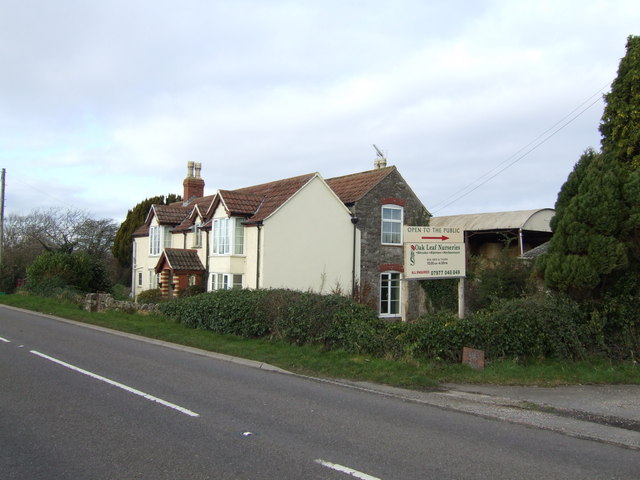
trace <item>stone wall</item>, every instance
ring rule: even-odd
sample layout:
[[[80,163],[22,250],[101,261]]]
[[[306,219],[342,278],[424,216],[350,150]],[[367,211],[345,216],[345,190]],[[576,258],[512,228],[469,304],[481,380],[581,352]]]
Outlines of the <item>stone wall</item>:
[[[375,308],[379,309],[380,272],[393,270],[403,272],[403,245],[383,245],[381,241],[381,209],[383,204],[396,204],[402,206],[404,210],[404,225],[426,225],[430,214],[397,170],[394,170],[366,195],[351,207],[352,213],[359,218],[357,226],[361,233],[361,257],[360,288],[367,291],[372,298],[369,304],[376,304]],[[424,295],[418,281],[406,281],[402,280],[405,300],[403,307],[403,320],[412,320],[425,312]]]
[[[134,313],[141,312],[143,313],[158,312],[157,304],[140,304],[130,301],[115,300],[111,294],[99,293],[90,293],[85,296],[83,303],[83,310],[94,312],[115,311],[120,311],[130,313]]]

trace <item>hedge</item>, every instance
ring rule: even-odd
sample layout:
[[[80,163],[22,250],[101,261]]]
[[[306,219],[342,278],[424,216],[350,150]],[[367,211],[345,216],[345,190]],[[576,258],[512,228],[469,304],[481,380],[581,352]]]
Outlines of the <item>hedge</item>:
[[[462,348],[466,346],[484,350],[487,359],[516,359],[525,360],[547,358],[574,360],[591,353],[613,353],[604,337],[611,334],[612,321],[603,319],[603,315],[583,311],[578,303],[560,296],[544,295],[493,302],[491,307],[462,320],[449,313],[432,314],[413,322],[390,322],[379,319],[375,310],[338,295],[322,295],[283,289],[268,290],[222,290],[166,302],[159,305],[160,311],[174,320],[190,327],[211,330],[217,333],[282,340],[298,345],[311,344],[320,345],[327,349],[340,349],[350,352],[397,358],[403,357],[454,362],[460,361]],[[637,315],[629,315],[629,310],[618,307],[616,319],[623,311],[629,319],[615,331],[625,333],[622,349],[627,352],[626,357],[616,350],[615,358],[625,358],[637,351]]]

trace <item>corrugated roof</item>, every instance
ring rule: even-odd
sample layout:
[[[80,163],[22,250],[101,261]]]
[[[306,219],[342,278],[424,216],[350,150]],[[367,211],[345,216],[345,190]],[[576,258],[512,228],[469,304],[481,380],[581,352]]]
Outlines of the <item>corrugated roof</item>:
[[[518,229],[551,232],[549,222],[555,213],[555,210],[547,208],[542,209],[514,211],[487,213],[431,217],[429,225],[433,227],[460,227],[466,231],[488,231],[497,230]]]
[[[359,200],[379,183],[395,169],[395,165],[383,168],[376,169],[358,173],[327,179],[326,182],[344,204],[352,204]]]

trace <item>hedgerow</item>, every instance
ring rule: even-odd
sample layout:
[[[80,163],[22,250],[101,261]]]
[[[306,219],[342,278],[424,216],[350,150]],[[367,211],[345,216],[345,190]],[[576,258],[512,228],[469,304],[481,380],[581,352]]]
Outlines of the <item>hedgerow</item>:
[[[222,334],[230,334],[251,338],[265,338],[285,341],[296,345],[315,344],[326,348],[393,358],[410,358],[459,362],[464,346],[485,350],[487,360],[502,359],[535,360],[545,358],[575,360],[591,353],[601,353],[606,345],[601,339],[606,333],[603,328],[612,323],[603,321],[601,316],[583,312],[578,303],[562,296],[544,295],[499,301],[494,302],[489,308],[463,319],[446,312],[428,315],[413,322],[390,322],[379,319],[375,310],[338,295],[322,295],[283,289],[267,290],[222,290],[174,300],[160,304],[161,312],[178,322],[193,328],[206,329]],[[625,343],[623,348],[627,350],[637,348],[637,337],[634,341]],[[629,320],[624,324],[627,332],[631,326]]]

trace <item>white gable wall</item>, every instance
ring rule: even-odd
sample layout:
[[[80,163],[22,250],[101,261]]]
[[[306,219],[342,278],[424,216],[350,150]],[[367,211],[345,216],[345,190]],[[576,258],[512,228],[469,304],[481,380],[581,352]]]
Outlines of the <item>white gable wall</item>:
[[[136,296],[143,291],[153,288],[157,288],[154,269],[159,259],[160,255],[150,256],[150,237],[148,236],[134,238],[133,246],[134,250],[133,252],[132,285],[132,290]],[[150,226],[158,226],[157,218],[154,216],[150,222]],[[139,284],[139,274],[142,273],[142,285]]]
[[[345,293],[351,292],[353,260],[353,243],[354,229],[349,211],[322,179],[317,175],[274,213],[263,222],[262,233],[260,286],[264,288],[277,288],[281,287],[327,293],[339,287]],[[247,242],[249,248],[256,248],[255,237],[251,243]],[[359,236],[357,242],[359,252]]]

